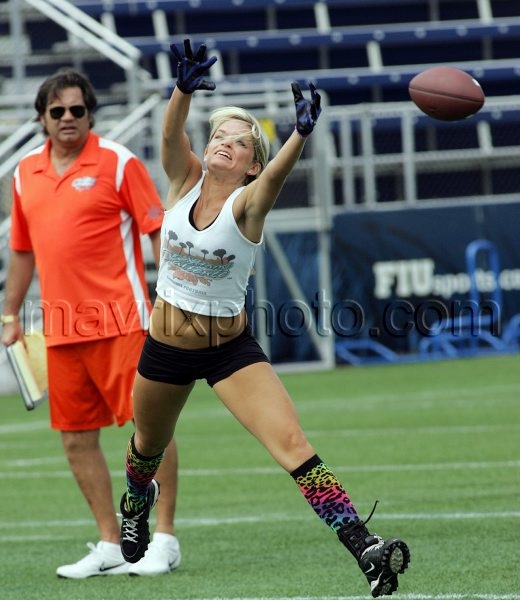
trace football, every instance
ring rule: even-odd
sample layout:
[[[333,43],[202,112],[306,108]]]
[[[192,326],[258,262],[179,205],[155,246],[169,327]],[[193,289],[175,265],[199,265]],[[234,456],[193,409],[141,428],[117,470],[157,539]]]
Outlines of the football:
[[[484,104],[485,96],[480,84],[469,74],[457,68],[444,66],[430,68],[416,75],[409,83],[408,91],[411,98],[418,108],[432,118],[443,121],[456,121],[468,118],[478,112]]]

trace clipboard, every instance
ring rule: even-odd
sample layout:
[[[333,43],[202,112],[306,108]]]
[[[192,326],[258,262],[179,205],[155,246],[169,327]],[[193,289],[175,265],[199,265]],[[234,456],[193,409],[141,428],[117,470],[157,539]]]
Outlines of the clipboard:
[[[26,410],[32,410],[45,401],[48,397],[47,366],[45,340],[42,332],[36,331],[24,336],[25,345],[19,340],[12,344],[6,347],[7,356],[11,367],[19,387]]]

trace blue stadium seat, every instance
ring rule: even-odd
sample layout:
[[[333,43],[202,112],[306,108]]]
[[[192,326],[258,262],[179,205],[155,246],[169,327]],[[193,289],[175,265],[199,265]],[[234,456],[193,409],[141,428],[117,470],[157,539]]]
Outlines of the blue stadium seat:
[[[406,82],[415,74],[432,64],[451,64],[468,68],[485,87],[486,95],[520,94],[520,80],[514,65],[520,40],[520,4],[508,0],[75,0],[74,4],[95,18],[110,14],[116,32],[137,47],[143,54],[142,64],[155,80],[172,78],[164,68],[164,60],[158,65],[156,58],[162,54],[170,56],[170,72],[176,72],[168,48],[171,42],[182,44],[184,37],[190,37],[194,46],[203,43],[219,52],[221,68],[229,84],[296,78],[300,81],[312,79],[328,93],[331,104],[408,100]],[[480,70],[475,64],[485,60]]]
[[[238,9],[241,11],[258,8],[266,9],[271,7],[278,8],[288,8],[301,9],[314,6],[318,0],[71,0],[74,5],[92,16],[98,16],[103,12],[108,11],[118,14],[130,14],[134,15],[147,14],[153,10],[163,10],[193,12],[204,11],[234,11]],[[350,8],[376,7],[383,8],[387,7],[394,9],[396,5],[420,5],[426,8],[432,3],[428,0],[320,0],[329,7]],[[474,4],[474,0],[462,0],[462,4]]]
[[[274,50],[281,51],[297,51],[308,48],[325,48],[331,52],[337,49],[346,49],[365,45],[372,42],[385,46],[404,44],[415,47],[431,43],[449,44],[477,40],[481,42],[483,38],[498,39],[520,39],[520,17],[488,24],[477,21],[438,23],[396,24],[380,26],[334,28],[324,33],[316,29],[292,31],[288,30],[242,31],[219,33],[198,34],[191,37],[194,47],[206,42],[209,50],[215,48],[223,53],[231,51],[257,53]],[[141,37],[126,38],[145,54],[152,54],[164,49],[165,45],[153,38]],[[170,42],[181,43],[185,36],[173,36]]]
[[[292,6],[298,8],[315,5],[317,0],[184,0],[73,0],[74,5],[92,16],[97,16],[107,11],[119,14],[139,15],[148,14],[153,10],[161,10],[195,12],[200,11],[221,11],[246,10],[258,8],[264,9],[270,6]],[[330,2],[325,1],[326,4],[346,4],[337,0]],[[359,0],[356,0],[353,4],[359,4]],[[371,0],[377,4],[377,0]],[[412,2],[417,0],[408,0]]]
[[[222,85],[231,87],[238,84],[247,85],[257,84],[262,81],[287,82],[294,79],[304,85],[311,80],[319,88],[328,92],[330,104],[350,104],[373,101],[398,101],[409,100],[407,88],[410,80],[418,73],[429,66],[425,64],[393,66],[380,71],[375,71],[368,68],[350,70],[342,68],[298,71],[269,72],[243,75],[228,75]],[[458,64],[459,67],[474,76],[482,85],[487,95],[506,95],[520,93],[520,72],[517,59],[498,61],[478,61]],[[377,99],[372,96],[374,88],[381,93]],[[493,90],[503,90],[503,93],[493,93]]]

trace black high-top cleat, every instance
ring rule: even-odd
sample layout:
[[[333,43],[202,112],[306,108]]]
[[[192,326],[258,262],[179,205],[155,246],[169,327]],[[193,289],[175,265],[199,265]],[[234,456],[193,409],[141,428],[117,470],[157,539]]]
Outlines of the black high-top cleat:
[[[400,539],[392,538],[385,540],[376,534],[370,534],[362,520],[358,519],[352,523],[341,528],[338,532],[339,539],[354,556],[367,579],[371,589],[371,593],[374,598],[385,595],[391,595],[398,587],[398,575],[404,572],[410,561],[410,552],[406,543]]]
[[[151,510],[155,505],[159,496],[160,487],[158,481],[152,480],[148,492],[148,497],[147,502],[143,510],[139,513],[134,515],[128,512],[126,508],[126,492],[121,499],[120,508],[122,519],[120,542],[121,551],[125,561],[132,563],[137,563],[144,555],[148,547],[150,541],[149,528],[149,515]]]

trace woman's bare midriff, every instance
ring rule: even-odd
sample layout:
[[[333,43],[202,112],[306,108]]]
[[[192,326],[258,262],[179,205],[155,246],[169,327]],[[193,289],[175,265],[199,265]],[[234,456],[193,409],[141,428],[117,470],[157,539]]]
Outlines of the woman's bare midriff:
[[[173,346],[186,349],[200,349],[212,347],[216,347],[233,339],[242,333],[247,323],[247,317],[244,309],[239,315],[232,317],[213,317],[190,312],[178,308],[157,297],[152,311],[150,329],[151,336],[158,341]]]

